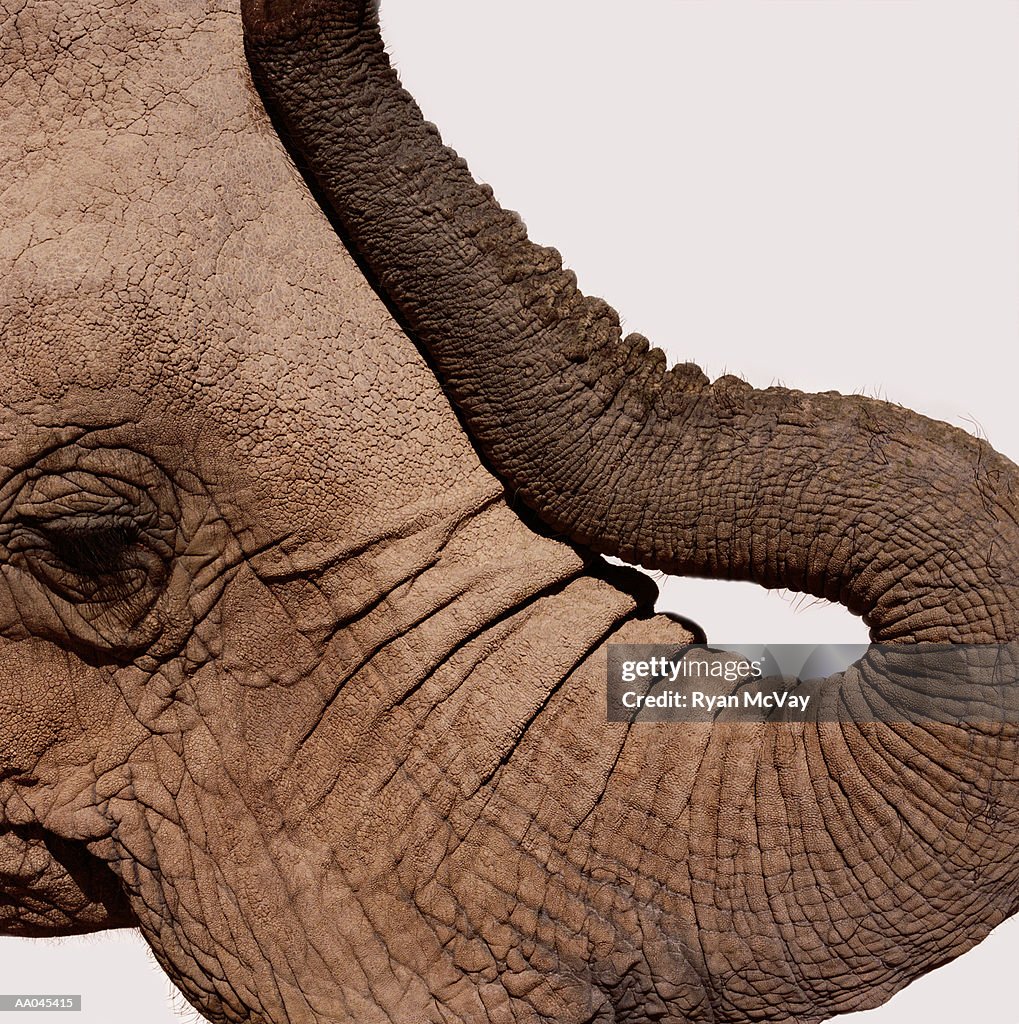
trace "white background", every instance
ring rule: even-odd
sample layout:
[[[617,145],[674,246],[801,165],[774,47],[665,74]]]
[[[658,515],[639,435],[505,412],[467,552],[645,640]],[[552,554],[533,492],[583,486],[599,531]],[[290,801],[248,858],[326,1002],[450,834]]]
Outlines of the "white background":
[[[603,296],[620,310],[627,328],[643,332],[676,359],[696,359],[713,378],[728,370],[761,387],[778,381],[807,391],[835,389],[885,397],[989,437],[997,449],[1019,461],[1019,430],[1015,401],[1019,299],[1019,3],[716,2],[556,0],[382,0],[386,35],[405,83],[480,179],[490,181],[504,205],[521,211],[535,240],[559,247],[586,292]],[[51,943],[0,939],[0,989],[83,992],[82,1024],[176,1021],[165,981],[136,938],[114,935]],[[700,621],[712,642],[861,642],[866,631],[842,610],[739,584],[669,579],[664,584],[662,605]],[[1013,991],[1019,927],[1010,921],[976,950],[910,987],[876,1012],[837,1018],[847,1024],[935,1024],[977,1019],[993,1024],[1019,1022]]]

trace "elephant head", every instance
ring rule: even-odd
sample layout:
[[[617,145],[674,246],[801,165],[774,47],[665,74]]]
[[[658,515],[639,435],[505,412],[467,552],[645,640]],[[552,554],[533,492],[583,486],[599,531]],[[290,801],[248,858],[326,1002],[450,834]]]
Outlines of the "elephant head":
[[[29,937],[137,925],[183,994],[212,1021],[812,1021],[881,1002],[911,979],[969,948],[1017,908],[1016,727],[809,721],[675,727],[606,722],[604,689],[607,643],[689,643],[689,631],[652,611],[654,586],[598,557],[606,553],[666,571],[751,580],[837,599],[865,618],[877,643],[1003,644],[1017,639],[1017,469],[980,439],[884,402],[707,379],[693,364],[670,368],[601,301],[584,297],[554,251],[537,247],[424,121],[388,64],[373,4],[348,0],[183,0],[175,5],[4,1],[0,6],[3,210],[0,223],[0,335],[6,360],[0,442],[0,931]],[[850,702],[864,683],[854,669],[821,684]]]

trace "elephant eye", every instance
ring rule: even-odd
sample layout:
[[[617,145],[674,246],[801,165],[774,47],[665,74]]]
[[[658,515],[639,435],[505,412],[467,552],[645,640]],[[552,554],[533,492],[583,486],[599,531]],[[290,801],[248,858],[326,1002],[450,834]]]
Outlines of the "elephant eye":
[[[164,560],[137,524],[120,517],[103,517],[78,521],[73,516],[45,520],[24,518],[18,541],[12,547],[18,552],[33,575],[49,589],[72,604],[98,606],[134,602],[164,575]]]
[[[138,535],[137,530],[128,525],[114,524],[90,530],[51,528],[47,530],[54,553],[67,566],[83,574],[99,576],[115,572],[123,567],[124,556],[128,548],[136,542]]]
[[[0,487],[0,571],[17,612],[3,628],[15,635],[41,636],[95,655],[129,658],[166,635],[167,622],[184,621],[165,617],[163,600],[178,566],[178,553],[184,546],[179,527],[181,512],[174,483],[147,455],[127,448],[85,448],[72,444],[45,455]]]

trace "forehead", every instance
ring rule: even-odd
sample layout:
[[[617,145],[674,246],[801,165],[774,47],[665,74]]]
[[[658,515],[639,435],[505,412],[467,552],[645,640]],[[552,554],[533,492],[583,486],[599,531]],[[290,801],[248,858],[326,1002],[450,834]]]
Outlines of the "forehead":
[[[238,14],[216,5],[117,3],[108,11],[65,3],[5,1],[3,35],[13,43],[0,88],[0,108],[5,126],[0,142],[0,174],[5,185],[0,216],[0,277],[3,281],[4,340],[13,364],[39,386],[82,365],[91,384],[105,369],[111,378],[141,384],[146,373],[165,376],[167,358],[187,352],[192,361],[221,351],[227,361],[240,355],[296,352],[321,314],[321,301],[309,302],[316,283],[333,282],[339,307],[370,301],[368,289],[355,273],[269,128],[246,72]],[[17,346],[30,333],[33,349],[53,350],[30,359]],[[287,344],[270,328],[286,313]]]
[[[305,485],[335,488],[337,473],[359,473],[362,503],[379,480],[419,490],[410,473],[395,476],[387,467],[397,455],[404,466],[427,465],[434,480],[472,454],[428,368],[354,265],[281,146],[250,83],[236,3],[0,0],[0,34],[7,48],[0,72],[0,342],[0,421],[34,422],[144,420],[201,418],[200,431],[213,429],[243,449],[255,472],[281,473],[279,451],[293,437],[287,469]],[[364,455],[350,459],[350,436],[362,439]],[[293,467],[308,452],[308,466]]]

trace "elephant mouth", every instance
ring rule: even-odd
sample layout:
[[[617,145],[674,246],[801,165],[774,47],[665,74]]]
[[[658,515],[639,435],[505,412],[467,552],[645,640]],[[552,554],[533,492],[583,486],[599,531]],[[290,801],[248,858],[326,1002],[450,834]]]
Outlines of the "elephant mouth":
[[[9,825],[0,823],[0,934],[39,937],[78,934],[110,928],[135,926],[136,922],[123,889],[108,865],[88,852],[84,844],[68,841],[36,825]]]

